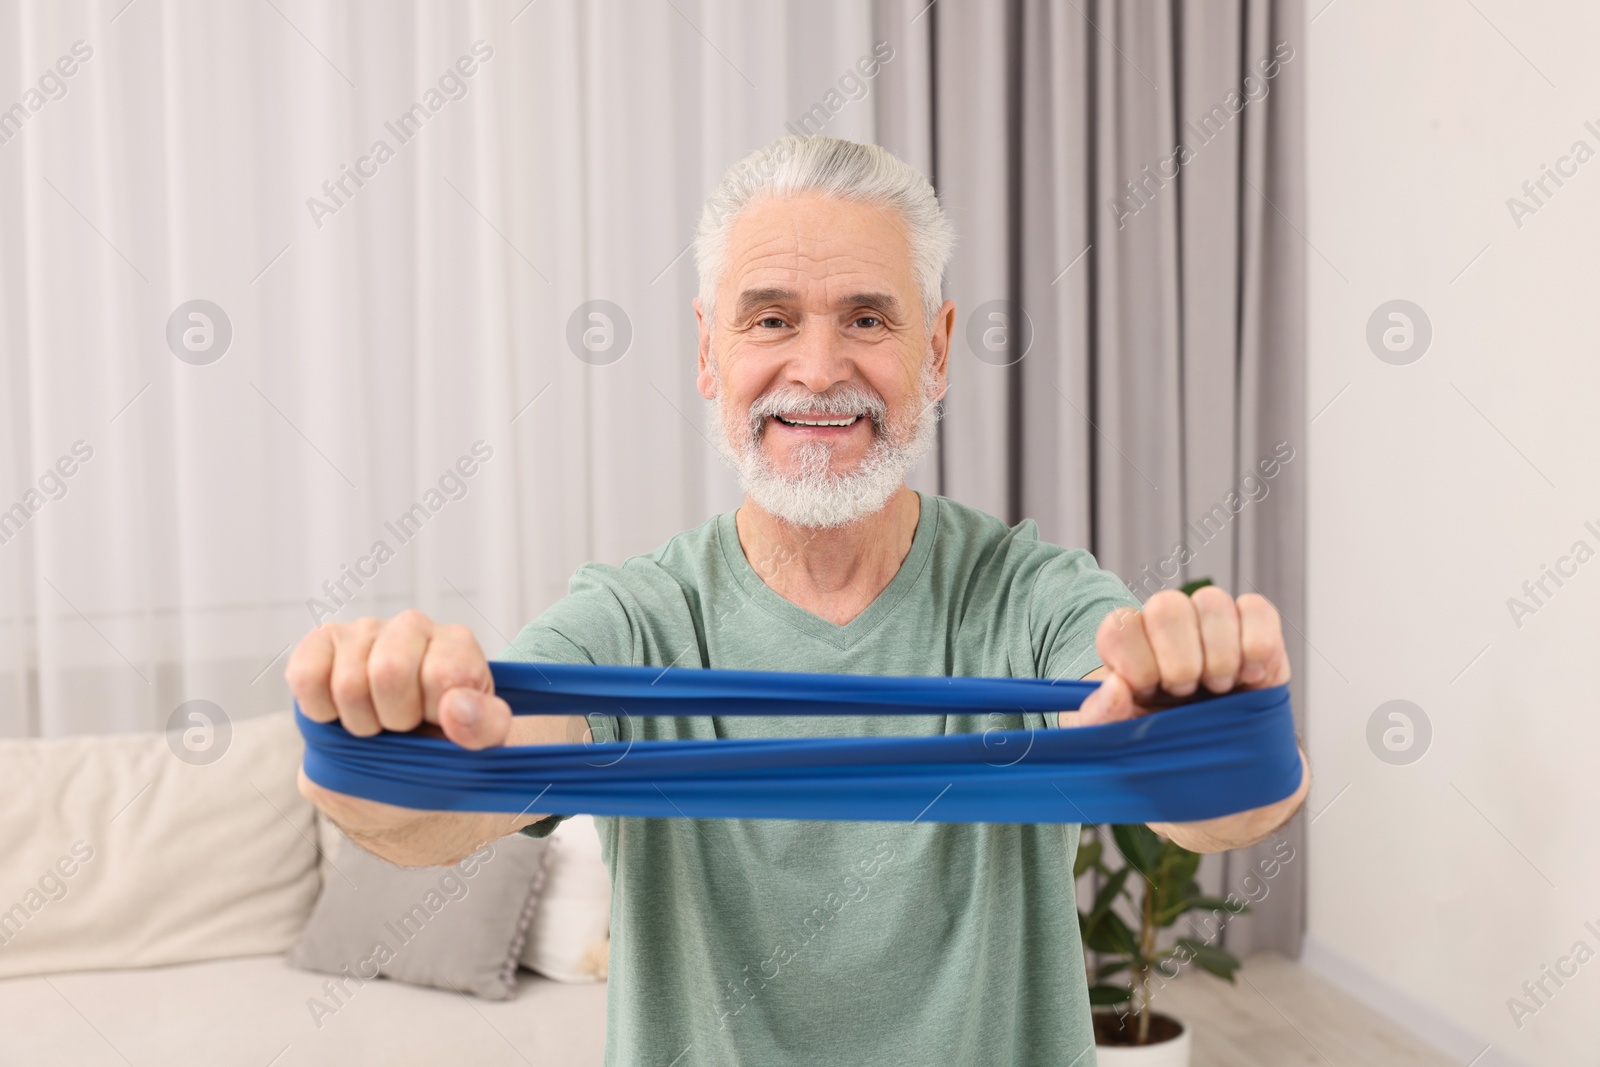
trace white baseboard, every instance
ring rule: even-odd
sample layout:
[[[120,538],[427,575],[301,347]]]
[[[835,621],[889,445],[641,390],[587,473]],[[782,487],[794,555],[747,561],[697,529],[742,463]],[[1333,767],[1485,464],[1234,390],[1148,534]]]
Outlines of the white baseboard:
[[[1300,964],[1446,1054],[1471,1067],[1530,1067],[1525,1062],[1496,1047],[1485,1049],[1490,1043],[1465,1029],[1438,1009],[1396,986],[1308,935],[1304,942]]]

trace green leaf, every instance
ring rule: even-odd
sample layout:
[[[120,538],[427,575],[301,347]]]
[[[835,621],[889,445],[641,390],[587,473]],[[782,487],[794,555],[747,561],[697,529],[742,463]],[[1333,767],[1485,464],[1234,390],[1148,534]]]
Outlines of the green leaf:
[[[1095,985],[1088,988],[1090,1005],[1100,1007],[1107,1007],[1114,1006],[1129,1002],[1132,996],[1130,988],[1108,985]]]
[[[1157,915],[1175,916],[1182,913],[1182,901],[1199,893],[1199,885],[1193,880],[1200,861],[1200,856],[1168,841],[1162,844],[1156,874],[1150,879],[1156,890],[1154,909]],[[1169,918],[1157,925],[1167,926],[1173,920]]]
[[[1232,982],[1236,971],[1240,968],[1241,964],[1237,958],[1225,950],[1191,938],[1183,938],[1176,941],[1174,947],[1182,950],[1199,966],[1208,972]]]
[[[1081,921],[1083,944],[1093,951],[1137,957],[1138,952],[1137,940],[1129,927],[1115,911],[1107,910],[1092,925]]]
[[[1126,959],[1119,959],[1099,967],[1095,971],[1096,981],[1129,969],[1130,965]]]
[[[1152,923],[1158,928],[1168,928],[1180,917],[1191,909],[1190,898],[1183,896],[1167,905],[1155,908],[1152,914]]]
[[[1101,952],[1125,953],[1133,951],[1137,943],[1134,936],[1125,923],[1112,909],[1128,878],[1133,873],[1131,868],[1124,867],[1111,876],[1096,896],[1089,913],[1079,915],[1082,939],[1087,946]]]
[[[1161,865],[1164,877],[1171,880],[1175,885],[1186,886],[1194,880],[1201,860],[1200,855],[1168,841],[1163,843]]]
[[[1097,894],[1093,903],[1088,922],[1092,926],[1111,909],[1118,897],[1122,894],[1126,882],[1133,872],[1131,868],[1125,867],[1119,870],[1108,879]]]
[[[1153,877],[1160,859],[1161,841],[1157,834],[1144,825],[1131,824],[1113,826],[1112,831],[1115,842],[1124,859],[1147,877]]]
[[[1081,843],[1075,859],[1074,872],[1074,879],[1080,878],[1085,872],[1091,868],[1099,866],[1104,848],[1103,842],[1098,839]]]
[[[1155,918],[1156,925],[1164,928],[1171,925],[1181,916],[1195,910],[1203,910],[1215,913],[1219,911],[1234,914],[1246,913],[1251,909],[1243,903],[1233,904],[1225,900],[1196,894],[1188,897],[1164,910],[1157,910]]]
[[[1200,588],[1214,584],[1211,578],[1207,577],[1195,579],[1185,583],[1180,587],[1180,591],[1186,595],[1192,596],[1194,592]]]

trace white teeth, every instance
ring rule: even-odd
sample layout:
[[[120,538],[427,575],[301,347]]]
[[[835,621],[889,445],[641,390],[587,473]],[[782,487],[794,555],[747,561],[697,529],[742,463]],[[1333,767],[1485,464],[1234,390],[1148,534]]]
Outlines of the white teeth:
[[[781,421],[789,425],[812,426],[850,426],[861,417],[857,415],[838,419],[827,420],[823,419],[806,419],[790,418],[782,416],[775,416]]]

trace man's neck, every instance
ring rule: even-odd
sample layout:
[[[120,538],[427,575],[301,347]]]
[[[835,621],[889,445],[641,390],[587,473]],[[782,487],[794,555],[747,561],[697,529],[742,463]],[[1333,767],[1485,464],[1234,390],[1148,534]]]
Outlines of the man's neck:
[[[849,526],[827,529],[799,526],[780,519],[747,498],[734,515],[740,544],[750,565],[774,591],[800,607],[836,625],[846,625],[870,605],[894,577],[910,549],[920,516],[920,497],[903,485],[881,510]]]

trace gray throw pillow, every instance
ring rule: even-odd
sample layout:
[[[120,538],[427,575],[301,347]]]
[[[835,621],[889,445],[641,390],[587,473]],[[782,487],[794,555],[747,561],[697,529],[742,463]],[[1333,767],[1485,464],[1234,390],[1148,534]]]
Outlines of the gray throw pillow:
[[[303,969],[342,976],[340,1000],[323,1005],[330,1016],[362,985],[381,976],[408,983],[470,993],[487,999],[506,1000],[515,994],[517,963],[544,877],[547,841],[514,834],[493,842],[451,867],[405,868],[380,859],[338,834],[338,846],[323,868],[327,874],[308,926],[287,955],[288,964]]]

